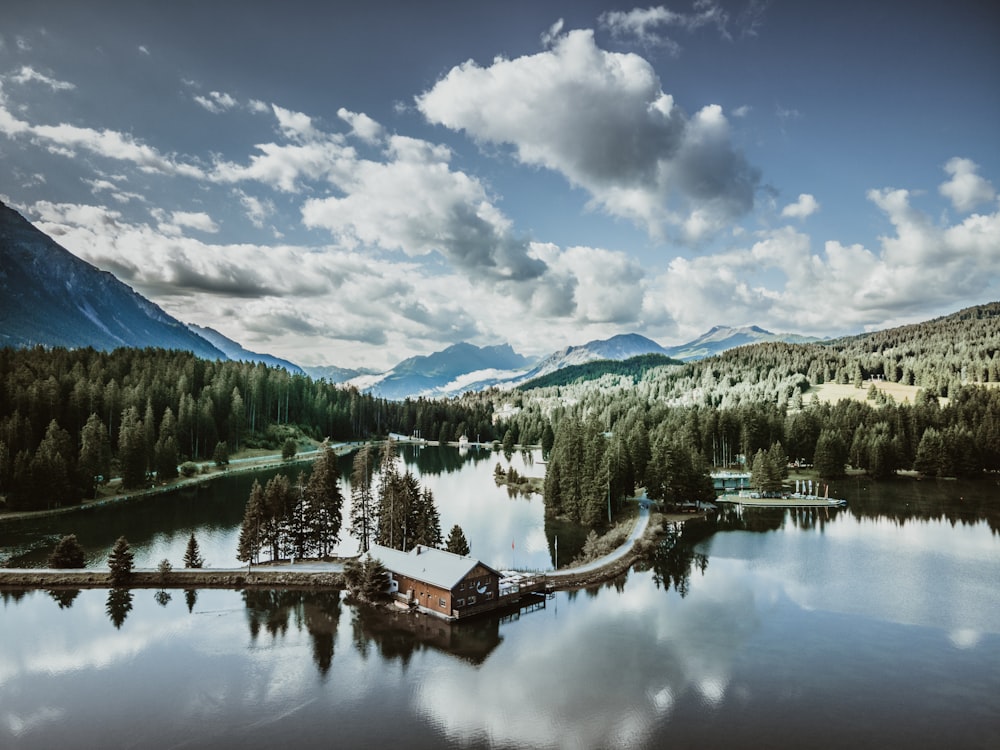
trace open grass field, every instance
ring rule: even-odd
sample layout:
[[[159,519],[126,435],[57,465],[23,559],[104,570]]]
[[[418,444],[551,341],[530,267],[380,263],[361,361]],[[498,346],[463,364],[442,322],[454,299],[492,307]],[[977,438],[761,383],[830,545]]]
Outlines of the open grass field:
[[[865,381],[862,387],[858,388],[851,384],[827,383],[812,387],[803,394],[803,402],[807,404],[815,393],[822,403],[835,403],[843,399],[853,399],[859,401],[866,401],[872,381]],[[898,403],[915,403],[916,395],[920,388],[887,381],[875,381],[875,387],[890,396]],[[939,403],[943,406],[947,403],[947,399],[939,399]]]

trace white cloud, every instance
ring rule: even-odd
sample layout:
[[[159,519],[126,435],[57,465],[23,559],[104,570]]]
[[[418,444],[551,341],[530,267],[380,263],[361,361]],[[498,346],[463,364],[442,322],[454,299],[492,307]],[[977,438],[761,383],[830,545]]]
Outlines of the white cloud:
[[[31,82],[37,82],[47,86],[54,91],[59,91],[72,90],[76,88],[75,84],[58,80],[40,73],[30,66],[23,66],[17,74],[10,76],[10,80],[19,84],[25,84]]]
[[[788,218],[803,219],[811,215],[820,209],[820,205],[813,195],[806,193],[800,194],[796,202],[787,205],[781,210],[781,215]]]
[[[196,95],[193,97],[195,102],[211,113],[216,114],[232,109],[238,106],[238,101],[229,94],[216,91],[210,91],[208,96]]]
[[[143,45],[139,45],[137,49],[138,49],[138,51],[144,55],[149,56],[150,52],[147,46]]]
[[[719,106],[708,105],[689,118],[661,88],[657,75],[647,61],[637,55],[606,52],[596,47],[591,30],[574,30],[556,39],[551,50],[511,60],[497,59],[486,69],[470,61],[454,68],[431,89],[417,98],[417,106],[428,120],[468,134],[477,141],[512,145],[521,163],[553,169],[592,194],[592,205],[645,226],[651,234],[659,236],[666,227],[682,228],[694,211],[702,212],[701,227],[715,229],[752,209],[758,176],[730,141],[728,123]],[[695,242],[703,236],[686,236]]]
[[[240,202],[243,206],[247,217],[255,227],[259,229],[263,228],[265,219],[274,213],[275,209],[273,202],[269,200],[264,200],[248,194],[241,190],[237,189],[235,193]]]
[[[337,113],[338,117],[346,122],[351,126],[353,135],[366,142],[371,143],[376,143],[382,138],[383,132],[382,125],[363,113],[358,113],[352,112],[344,108],[340,108]]]
[[[955,157],[947,162],[944,168],[951,178],[939,186],[939,193],[951,201],[956,210],[963,212],[970,212],[981,205],[993,201],[996,196],[996,191],[990,182],[977,174],[978,165],[970,159]]]
[[[448,149],[421,140],[392,135],[386,150],[387,162],[357,160],[337,182],[344,195],[306,201],[301,212],[306,226],[328,229],[342,242],[399,250],[413,256],[439,252],[455,267],[496,279],[524,279],[536,276],[543,270],[541,264],[527,255],[527,243],[511,233],[510,222],[493,206],[481,184],[464,173],[450,169]]]
[[[753,108],[749,105],[743,105],[736,108],[732,111],[732,116],[739,118],[743,118],[749,115]]]
[[[193,212],[173,211],[171,217],[172,224],[179,227],[190,228],[199,231],[213,234],[219,232],[219,227],[207,213],[203,212]]]
[[[908,190],[870,190],[868,198],[883,211],[895,231],[880,238],[878,250],[829,240],[816,250],[809,236],[788,227],[761,233],[753,246],[711,256],[674,259],[666,272],[650,282],[646,305],[655,302],[678,322],[683,336],[700,333],[705,324],[703,310],[710,309],[718,320],[742,320],[785,330],[793,320],[795,330],[834,334],[875,325],[882,327],[912,321],[930,310],[960,306],[974,299],[994,299],[1000,294],[1000,210],[988,215],[973,215],[951,226],[936,226],[928,216],[912,207]]]
[[[283,135],[290,140],[301,142],[311,141],[319,137],[319,133],[313,125],[311,117],[303,113],[286,109],[272,103],[272,109],[278,121],[279,127]]]

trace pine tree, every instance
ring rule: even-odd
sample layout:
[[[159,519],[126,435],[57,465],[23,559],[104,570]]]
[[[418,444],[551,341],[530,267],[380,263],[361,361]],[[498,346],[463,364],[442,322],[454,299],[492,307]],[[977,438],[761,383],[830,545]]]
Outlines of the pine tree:
[[[112,584],[116,587],[121,587],[127,584],[131,576],[134,564],[134,555],[126,538],[122,535],[116,542],[108,558],[108,562]]]
[[[459,555],[468,556],[471,550],[463,531],[459,525],[455,524],[449,533],[446,543],[446,551]]]
[[[92,413],[81,431],[78,470],[82,484],[87,496],[95,496],[98,482],[107,482],[110,478],[111,445],[109,436],[105,425],[96,413]]]
[[[260,558],[261,542],[261,528],[264,523],[264,492],[258,480],[254,479],[246,506],[239,536],[237,559],[246,562],[258,563]]]
[[[185,568],[202,568],[204,564],[204,560],[200,552],[198,543],[193,532],[192,532],[188,541],[184,557],[184,564]]]
[[[340,473],[337,453],[325,442],[321,454],[314,464],[306,489],[306,499],[309,505],[310,529],[312,536],[311,545],[320,557],[327,557],[339,543],[342,520],[343,498],[340,486]]]
[[[372,446],[366,444],[356,454],[352,464],[351,483],[351,493],[352,499],[350,516],[351,526],[351,533],[359,542],[362,553],[367,552],[374,530],[374,498],[372,492],[372,471],[374,467],[374,450]]]
[[[119,432],[119,443],[118,450],[122,476],[122,485],[127,489],[138,488],[144,485],[146,478],[146,453],[144,429],[136,408],[132,406],[123,411],[121,425]]]

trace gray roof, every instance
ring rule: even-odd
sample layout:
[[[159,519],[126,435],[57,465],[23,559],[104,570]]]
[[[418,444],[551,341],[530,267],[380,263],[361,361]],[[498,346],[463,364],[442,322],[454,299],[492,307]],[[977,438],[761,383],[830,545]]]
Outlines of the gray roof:
[[[372,544],[369,551],[373,558],[379,559],[389,571],[431,584],[443,589],[452,590],[476,565],[481,565],[491,572],[496,573],[493,569],[474,558],[460,555],[438,549],[425,546],[416,547],[407,552]]]

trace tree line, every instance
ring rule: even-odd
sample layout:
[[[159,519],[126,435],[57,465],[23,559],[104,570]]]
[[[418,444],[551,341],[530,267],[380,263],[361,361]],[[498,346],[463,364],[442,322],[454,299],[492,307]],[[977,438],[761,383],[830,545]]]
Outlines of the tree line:
[[[250,563],[259,563],[263,555],[272,560],[328,558],[340,542],[345,499],[341,490],[338,457],[330,445],[324,445],[307,479],[301,471],[294,482],[286,474],[277,474],[262,486],[257,480],[252,484],[240,530],[237,559]],[[406,551],[418,545],[441,548],[443,541],[439,513],[431,489],[423,487],[411,471],[401,471],[395,442],[390,440],[379,446],[367,443],[357,451],[352,461],[348,533],[357,540],[363,554],[373,543]],[[460,554],[468,554],[469,550],[462,530],[456,524],[449,535],[446,549]]]
[[[30,349],[0,349],[0,492],[12,509],[37,509],[71,504],[93,495],[98,482],[120,475],[126,488],[142,487],[153,477],[172,479],[183,462],[213,459],[224,462],[230,453],[245,448],[280,448],[291,435],[300,433],[315,439],[354,440],[417,432],[430,439],[456,440],[462,434],[478,434],[483,441],[495,438],[489,402],[430,401],[423,399],[395,402],[258,363],[202,360],[187,352],[158,349],[120,349],[109,352],[38,348]]]

